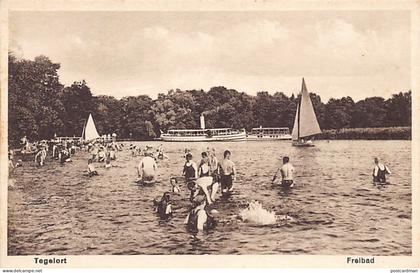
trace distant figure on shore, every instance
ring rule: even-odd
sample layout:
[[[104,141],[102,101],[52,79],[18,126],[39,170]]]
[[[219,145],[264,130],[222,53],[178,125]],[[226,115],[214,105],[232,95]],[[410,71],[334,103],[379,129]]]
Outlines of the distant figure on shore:
[[[289,157],[285,156],[284,158],[283,156],[283,163],[282,167],[278,169],[272,180],[273,183],[277,178],[278,174],[280,173],[282,178],[281,185],[284,187],[288,187],[292,188],[294,186],[294,182],[293,177],[294,169],[293,165],[289,162]]]
[[[140,162],[138,166],[138,175],[140,179],[141,182],[150,182],[154,180],[156,175],[157,167],[157,165],[154,159],[149,152],[146,152],[144,157]]]
[[[187,183],[196,179],[197,179],[198,175],[197,167],[196,163],[192,161],[193,156],[191,155],[193,154],[188,153],[186,156],[186,161],[183,168],[183,172],[182,174],[185,178],[185,182]]]
[[[227,149],[224,153],[224,159],[220,162],[219,166],[220,170],[220,179],[222,194],[229,192],[233,190],[234,183],[236,180],[236,171],[235,164],[230,160],[231,152]]]
[[[375,158],[374,161],[373,178],[373,182],[386,183],[386,174],[391,174],[391,172],[387,166],[381,163],[380,163],[378,158]]]
[[[176,194],[179,194],[181,190],[180,189],[178,184],[178,180],[174,177],[170,178],[170,183],[172,187],[172,192]]]
[[[186,226],[187,224],[187,229],[191,232],[195,233],[210,229],[216,227],[216,222],[214,218],[206,212],[205,208],[206,206],[206,200],[204,196],[198,195],[193,201],[193,209],[189,213],[185,221]]]
[[[92,159],[88,159],[88,176],[91,176],[89,177],[93,176],[98,175],[98,174],[94,166],[93,161]]]

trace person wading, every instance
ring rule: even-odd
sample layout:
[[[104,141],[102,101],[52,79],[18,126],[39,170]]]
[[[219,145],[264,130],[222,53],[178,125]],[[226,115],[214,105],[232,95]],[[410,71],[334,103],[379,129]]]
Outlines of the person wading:
[[[280,173],[282,178],[281,185],[284,187],[293,187],[294,185],[293,175],[294,173],[294,169],[293,165],[289,162],[289,157],[285,156],[284,158],[283,156],[283,163],[282,167],[278,169],[272,180],[273,183],[277,178],[278,174]]]
[[[373,178],[373,182],[384,183],[386,183],[386,174],[391,174],[391,172],[387,166],[381,163],[380,163],[378,158],[375,158],[374,161]]]

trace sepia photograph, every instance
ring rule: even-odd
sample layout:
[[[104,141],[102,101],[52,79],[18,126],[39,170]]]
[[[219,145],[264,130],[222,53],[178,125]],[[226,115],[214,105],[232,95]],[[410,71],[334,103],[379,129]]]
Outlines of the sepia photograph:
[[[108,255],[125,256],[148,255],[341,255],[344,263],[373,264],[377,256],[411,257],[413,253],[413,175],[412,124],[414,109],[412,105],[413,75],[413,17],[410,9],[314,9],[256,10],[201,9],[193,10],[9,10],[8,15],[7,74],[6,116],[2,120],[7,136],[7,199],[6,240],[7,256],[36,256],[33,266],[64,263],[65,255]]]

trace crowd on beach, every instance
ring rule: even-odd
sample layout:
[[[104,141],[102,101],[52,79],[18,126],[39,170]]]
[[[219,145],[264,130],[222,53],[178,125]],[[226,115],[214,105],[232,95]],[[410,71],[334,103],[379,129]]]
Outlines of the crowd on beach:
[[[208,147],[202,153],[197,165],[190,148],[185,148],[183,156],[185,160],[182,170],[182,176],[171,176],[168,187],[168,191],[163,192],[162,197],[154,198],[153,203],[158,216],[163,220],[171,219],[173,212],[172,208],[173,196],[183,194],[182,188],[187,193],[190,204],[190,210],[185,220],[186,227],[192,232],[198,232],[215,227],[219,212],[212,206],[219,196],[229,196],[233,191],[237,175],[235,164],[231,159],[232,153],[226,149],[221,160],[217,158],[215,149]],[[114,140],[108,141],[101,139],[90,142],[67,140],[44,140],[31,143],[24,137],[21,142],[22,146],[19,153],[32,155],[36,164],[41,167],[45,164],[47,155],[63,164],[71,161],[76,152],[83,151],[89,154],[86,175],[90,177],[99,175],[94,164],[103,164],[105,168],[113,167],[112,161],[117,159],[117,152],[122,151],[125,147],[123,143],[118,143]],[[150,145],[143,147],[131,144],[128,147],[133,157],[142,156],[137,168],[138,178],[136,182],[143,185],[151,185],[156,182],[158,169],[158,162],[169,158],[165,153],[162,143],[157,147]],[[282,187],[291,188],[295,187],[294,174],[295,170],[288,156],[283,156],[283,163],[278,169],[272,179],[273,184],[279,180]],[[386,183],[386,175],[391,173],[388,167],[375,158],[372,176],[375,183]],[[9,150],[9,167],[11,171],[22,165],[22,160],[15,160],[16,151]]]

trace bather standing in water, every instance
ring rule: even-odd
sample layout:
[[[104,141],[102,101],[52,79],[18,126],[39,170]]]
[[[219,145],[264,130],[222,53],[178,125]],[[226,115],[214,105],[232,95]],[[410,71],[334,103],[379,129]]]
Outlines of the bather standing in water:
[[[233,190],[233,185],[236,180],[236,171],[235,164],[230,160],[231,152],[227,149],[224,153],[224,159],[220,162],[219,166],[220,170],[220,175],[221,173],[220,180],[221,184],[222,194],[225,193],[229,192]]]
[[[156,161],[154,159],[149,152],[146,152],[144,157],[140,162],[138,166],[138,175],[140,179],[142,182],[146,181],[150,182],[154,180],[156,175],[157,167]]]
[[[193,201],[194,208],[190,211],[185,221],[188,230],[195,233],[197,232],[201,232],[204,230],[208,230],[215,227],[216,222],[212,216],[208,214],[205,209],[206,205],[206,199],[202,196],[197,196]]]
[[[94,166],[93,161],[92,159],[88,159],[88,167],[87,172],[88,170],[88,176],[91,176],[89,177],[93,176],[98,175],[98,174]]]
[[[280,173],[282,178],[281,185],[285,187],[290,187],[291,189],[294,185],[293,175],[294,173],[294,169],[293,165],[289,162],[289,157],[285,156],[284,158],[283,156],[283,163],[282,167],[278,169],[272,180],[273,183],[277,178],[278,174]]]
[[[211,204],[215,201],[213,192],[217,192],[218,186],[218,184],[215,184],[212,177],[211,176],[207,176],[205,177],[201,177],[194,181],[193,181],[188,182],[187,186],[190,191],[191,191],[190,198],[191,203],[196,197],[200,195],[205,197],[207,202],[207,204]]]
[[[374,161],[373,178],[373,182],[386,183],[386,174],[391,174],[391,173],[388,167],[385,165],[381,163],[380,163],[378,158],[375,158]]]
[[[185,162],[182,175],[185,177],[185,183],[187,183],[196,179],[197,179],[198,175],[197,164],[193,161],[192,160],[193,156],[189,152],[186,156],[186,162]]]
[[[38,166],[43,166],[44,164],[44,160],[45,160],[47,155],[46,151],[44,147],[42,147],[40,151],[36,154],[35,158],[35,162],[38,164],[40,165]]]

